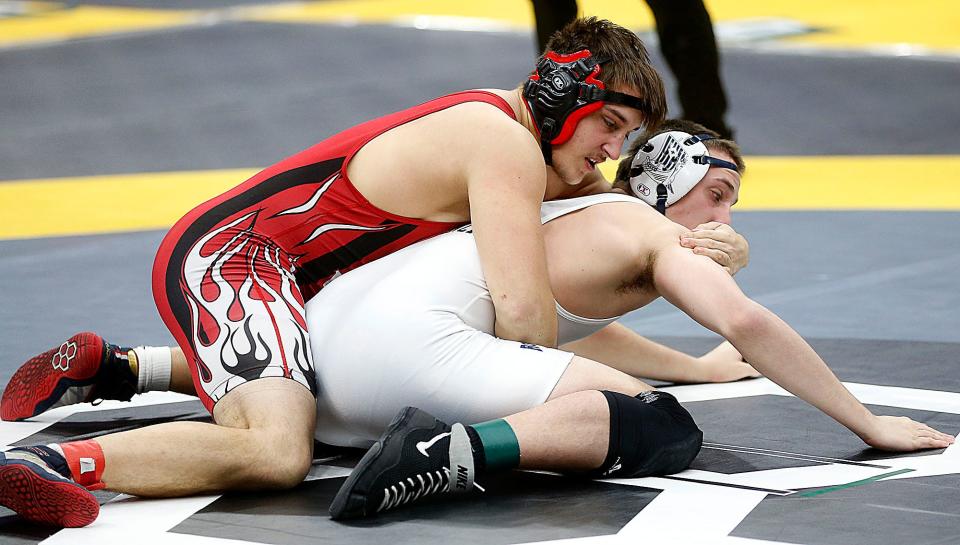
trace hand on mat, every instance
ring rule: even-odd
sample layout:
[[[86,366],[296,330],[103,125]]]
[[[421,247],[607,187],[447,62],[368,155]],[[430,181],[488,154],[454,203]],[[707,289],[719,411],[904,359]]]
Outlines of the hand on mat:
[[[945,448],[954,442],[954,436],[940,432],[924,424],[916,422],[906,417],[878,416],[878,429],[874,436],[869,438],[864,438],[865,442],[875,448],[891,451],[909,451],[936,448]]]
[[[728,225],[717,222],[710,222],[699,226],[681,236],[681,245],[693,249],[694,253],[709,257],[722,266],[729,274],[734,275],[748,264],[749,258],[749,246],[745,238]]]
[[[728,382],[748,378],[761,377],[760,373],[750,365],[744,361],[740,353],[729,342],[725,341],[706,354],[698,358],[698,362],[702,367],[703,382]]]

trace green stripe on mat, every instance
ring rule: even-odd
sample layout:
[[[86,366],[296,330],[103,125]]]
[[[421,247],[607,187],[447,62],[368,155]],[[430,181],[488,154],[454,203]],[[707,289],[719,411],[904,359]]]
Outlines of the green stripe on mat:
[[[874,482],[890,477],[906,473],[916,471],[913,469],[905,468],[898,470],[878,475],[864,479],[844,484],[823,488],[802,493],[797,497],[812,497],[839,490],[846,489]]]

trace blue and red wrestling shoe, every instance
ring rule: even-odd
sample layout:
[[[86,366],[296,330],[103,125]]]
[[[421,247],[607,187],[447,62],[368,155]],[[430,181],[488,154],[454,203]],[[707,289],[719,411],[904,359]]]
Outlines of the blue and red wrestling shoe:
[[[137,379],[130,368],[126,356],[117,346],[107,344],[98,334],[83,332],[74,335],[58,346],[30,359],[17,370],[4,390],[0,403],[0,418],[6,421],[23,420],[57,407],[103,399],[129,401],[136,391]]]
[[[99,513],[99,502],[86,488],[65,477],[49,465],[44,458],[43,447],[19,447],[6,452],[0,452],[0,504],[12,510],[28,521],[46,525],[62,527],[80,527],[88,525],[96,519]]]

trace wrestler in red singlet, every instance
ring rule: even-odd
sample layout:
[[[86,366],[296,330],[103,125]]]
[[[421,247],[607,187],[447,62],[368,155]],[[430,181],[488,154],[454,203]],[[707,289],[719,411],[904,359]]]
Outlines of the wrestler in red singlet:
[[[399,125],[458,104],[475,101],[492,103],[514,118],[513,110],[501,97],[484,91],[467,91],[440,98],[348,129],[268,168],[233,189],[193,209],[174,225],[160,246],[153,268],[153,292],[160,314],[186,356],[198,394],[209,411],[230,390],[247,381],[270,376],[290,377],[308,387],[315,396],[318,392],[304,312],[304,303],[337,275],[429,237],[454,229],[462,224],[427,221],[394,215],[375,207],[364,198],[347,177],[347,165],[356,152],[375,137]]]

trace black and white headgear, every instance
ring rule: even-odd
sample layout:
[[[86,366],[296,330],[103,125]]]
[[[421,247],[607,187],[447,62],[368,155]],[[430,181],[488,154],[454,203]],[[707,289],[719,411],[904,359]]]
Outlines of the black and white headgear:
[[[635,196],[656,207],[661,214],[665,213],[665,209],[681,199],[702,179],[711,165],[739,172],[736,165],[728,161],[710,156],[707,147],[703,142],[715,138],[707,134],[692,135],[681,131],[670,131],[658,134],[641,146],[632,160],[629,178],[631,190]]]

